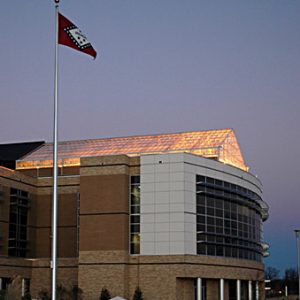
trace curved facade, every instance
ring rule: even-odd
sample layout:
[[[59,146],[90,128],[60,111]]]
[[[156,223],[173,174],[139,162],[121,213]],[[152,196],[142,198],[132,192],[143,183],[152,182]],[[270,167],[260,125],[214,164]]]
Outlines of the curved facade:
[[[262,261],[266,249],[263,245],[263,223],[268,217],[267,206],[263,199],[261,182],[248,172],[233,131],[229,129],[164,135],[68,142],[60,143],[61,157],[59,171],[58,282],[67,287],[81,287],[85,299],[98,300],[101,289],[105,286],[113,295],[131,299],[137,286],[141,288],[145,300],[167,299],[172,300],[256,300],[264,298],[264,267]],[[51,145],[45,144],[18,161],[16,171],[0,167],[0,233],[2,237],[0,247],[0,288],[5,288],[11,278],[19,275],[22,280],[22,294],[28,288],[34,298],[43,289],[50,290],[51,280],[50,272],[52,171],[50,153]]]

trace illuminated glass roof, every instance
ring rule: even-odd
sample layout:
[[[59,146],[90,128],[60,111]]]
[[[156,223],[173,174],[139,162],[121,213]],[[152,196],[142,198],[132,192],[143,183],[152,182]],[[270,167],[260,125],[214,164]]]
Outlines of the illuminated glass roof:
[[[58,153],[60,164],[67,165],[80,165],[80,157],[86,157],[123,154],[130,156],[138,156],[142,154],[187,152],[206,157],[213,158],[222,162],[239,168],[244,170],[248,169],[245,163],[233,129],[220,129],[218,130],[200,131],[165,134],[149,135],[111,138],[59,142],[58,149]],[[17,169],[37,167],[44,167],[52,165],[52,143],[46,143],[38,149],[27,155],[17,162]]]

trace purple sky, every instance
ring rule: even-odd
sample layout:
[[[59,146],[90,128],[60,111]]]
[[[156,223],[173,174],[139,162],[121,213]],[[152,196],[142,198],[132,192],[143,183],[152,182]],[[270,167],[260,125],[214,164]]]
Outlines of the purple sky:
[[[293,229],[300,228],[300,117],[300,0],[253,0],[249,1],[173,0],[61,0],[61,12],[81,28],[98,51],[98,57],[95,62],[88,56],[65,47],[60,47],[60,140],[66,140],[211,129],[234,127],[246,161],[252,173],[257,174],[264,184],[264,196],[270,207],[270,218],[265,224],[265,240],[271,244],[271,256],[265,260],[266,264],[282,269],[296,266],[296,249]],[[0,79],[1,97],[0,126],[1,130],[0,143],[41,140],[52,141],[54,38],[54,6],[52,0],[11,0],[1,2],[0,19],[1,37],[0,60],[1,66]]]

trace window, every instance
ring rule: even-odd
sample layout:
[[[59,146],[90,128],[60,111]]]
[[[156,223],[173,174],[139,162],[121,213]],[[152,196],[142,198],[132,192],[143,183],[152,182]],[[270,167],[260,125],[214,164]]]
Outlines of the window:
[[[130,253],[133,254],[139,254],[140,252],[140,176],[131,176],[130,179]]]
[[[10,205],[9,228],[8,253],[9,256],[22,257],[26,257],[26,253],[28,249],[27,227],[28,219],[29,200],[28,193],[24,191],[12,188],[11,187],[10,198]]]
[[[262,251],[260,243],[261,239],[262,223],[260,208],[254,199],[260,199],[258,195],[240,186],[205,176],[196,175],[197,227],[197,253],[203,255],[210,255],[232,257],[245,259],[260,260]]]

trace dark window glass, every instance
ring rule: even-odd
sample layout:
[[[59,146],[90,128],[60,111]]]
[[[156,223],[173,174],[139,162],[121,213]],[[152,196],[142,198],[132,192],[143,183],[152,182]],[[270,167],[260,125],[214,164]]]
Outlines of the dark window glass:
[[[131,232],[134,233],[139,233],[140,231],[140,224],[133,224],[135,225],[131,225]]]
[[[204,224],[197,224],[197,229],[198,233],[200,231],[205,231],[206,229],[206,225]]]
[[[206,255],[206,245],[204,244],[198,243],[197,246],[197,253],[202,255]]]
[[[203,206],[198,206],[197,209],[197,213],[201,214],[205,214],[205,207]]]
[[[223,200],[217,199],[215,199],[215,204],[216,208],[223,209]]]
[[[219,256],[223,256],[224,255],[223,250],[223,246],[216,246],[216,255]]]
[[[140,216],[134,215],[132,215],[131,218],[131,223],[140,223]]]
[[[10,202],[9,225],[8,248],[8,255],[11,256],[22,257],[26,257],[27,247],[28,243],[27,236],[27,218],[29,206],[28,192],[19,190],[11,187],[10,194]]]
[[[206,205],[205,200],[205,196],[201,194],[197,194],[197,205],[200,205],[205,206]]]
[[[207,177],[206,180],[207,183],[214,184],[215,182],[215,180],[213,178]]]
[[[205,182],[205,177],[200,175],[196,175],[196,179],[197,183],[204,182]]]
[[[140,206],[138,205],[134,205],[136,206],[131,206],[131,214],[139,214],[140,212]]]
[[[217,238],[213,235],[208,235],[207,238],[207,242],[214,243],[215,243],[216,239]]]
[[[212,208],[208,207],[207,210],[207,215],[215,216],[213,215],[215,215],[215,212],[214,208]]]
[[[216,218],[216,225],[218,226],[222,226],[223,228],[223,219]]]
[[[135,184],[139,185],[140,183],[140,176],[131,176],[131,184]]]
[[[205,220],[205,216],[203,216],[197,215],[197,223],[200,223],[205,224],[206,223]]]
[[[215,213],[217,217],[223,218],[223,210],[217,209],[216,209]]]
[[[223,234],[223,227],[216,227],[216,233],[219,234]]]
[[[207,228],[207,232],[211,233],[215,233],[215,227],[213,226],[209,226],[208,224]]]
[[[197,176],[197,190],[203,188],[203,193],[196,194],[197,200],[197,241],[202,243],[197,245],[197,254],[202,254],[233,257],[247,259],[261,260],[260,253],[261,249],[257,245],[249,242],[250,241],[260,242],[261,228],[261,215],[256,211],[260,208],[249,198],[259,199],[259,196],[240,186],[209,177]],[[256,205],[256,210],[252,206]],[[250,250],[245,250],[246,246]],[[256,249],[257,253],[253,251]]]
[[[216,255],[216,249],[215,245],[207,245],[207,255]]]
[[[215,218],[209,217],[207,217],[207,224],[210,225],[215,225]]]
[[[131,176],[130,181],[130,214],[131,212],[130,219],[130,253],[133,254],[139,254],[140,252],[140,198],[140,176]]]
[[[215,184],[219,186],[223,186],[223,181],[219,180],[216,179],[215,182]]]

